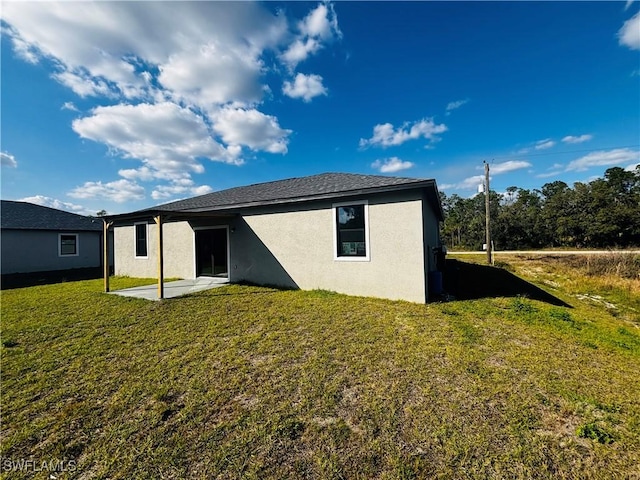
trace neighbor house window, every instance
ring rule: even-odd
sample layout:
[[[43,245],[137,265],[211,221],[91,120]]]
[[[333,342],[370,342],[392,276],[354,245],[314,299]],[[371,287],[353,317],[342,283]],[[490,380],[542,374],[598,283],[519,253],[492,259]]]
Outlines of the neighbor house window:
[[[78,256],[78,234],[59,234],[59,256]]]
[[[356,260],[365,261],[369,260],[368,205],[366,202],[353,202],[355,203],[334,204],[333,209],[335,232],[335,259],[340,260]]]
[[[134,223],[135,231],[135,256],[140,257],[147,258],[147,223]]]

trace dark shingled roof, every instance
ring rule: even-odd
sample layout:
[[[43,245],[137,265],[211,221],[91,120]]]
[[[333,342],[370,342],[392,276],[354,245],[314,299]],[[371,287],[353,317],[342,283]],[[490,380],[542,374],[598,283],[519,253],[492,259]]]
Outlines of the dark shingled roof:
[[[102,221],[93,219],[88,217],[51,208],[24,202],[16,201],[2,200],[0,206],[0,228],[5,229],[52,230],[69,231],[100,231],[103,227]]]
[[[275,204],[377,192],[431,187],[434,193],[437,193],[434,180],[368,175],[336,173],[326,173],[305,177],[288,179],[233,188],[173,202],[147,209],[148,211],[187,212],[199,212]]]

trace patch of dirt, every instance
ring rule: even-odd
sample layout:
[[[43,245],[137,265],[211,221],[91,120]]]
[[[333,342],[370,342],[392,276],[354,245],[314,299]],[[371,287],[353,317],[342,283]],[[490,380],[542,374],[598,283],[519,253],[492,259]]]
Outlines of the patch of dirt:
[[[267,363],[271,362],[275,357],[274,355],[260,355],[252,357],[250,361],[253,366],[258,366]]]
[[[515,345],[522,348],[530,348],[532,344],[530,342],[523,340],[515,338],[514,338],[509,341]]]
[[[611,303],[606,301],[603,297],[599,295],[583,294],[575,294],[575,297],[583,301],[587,300],[597,304],[601,304],[610,309],[617,309],[617,306]]]
[[[337,423],[340,420],[336,417],[329,416],[327,417],[317,417],[317,416],[312,418],[312,422],[318,425],[319,426],[323,427]]]
[[[492,357],[488,357],[486,360],[486,364],[489,366],[499,368],[505,368],[506,364],[504,359],[493,356]]]
[[[576,432],[581,423],[581,419],[577,415],[571,414],[562,415],[558,413],[547,410],[543,414],[541,418],[542,427],[536,430],[537,434],[544,437],[550,437],[558,440],[561,447],[565,447],[572,443],[576,443],[586,447],[591,447],[588,441],[577,436]]]
[[[251,408],[258,404],[259,400],[257,396],[244,394],[241,393],[234,397],[233,401],[239,404],[243,407],[247,408]]]

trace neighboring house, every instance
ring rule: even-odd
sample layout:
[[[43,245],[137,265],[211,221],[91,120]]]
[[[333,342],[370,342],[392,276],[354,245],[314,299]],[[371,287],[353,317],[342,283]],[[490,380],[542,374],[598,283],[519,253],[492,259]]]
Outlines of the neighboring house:
[[[436,271],[436,254],[440,246],[439,223],[444,219],[435,180],[365,175],[329,173],[228,189],[127,214],[107,217],[114,224],[115,274],[136,277],[168,277],[195,278],[199,276],[216,276],[232,282],[243,282],[303,289],[325,289],[347,294],[422,302],[428,301],[430,272]]]
[[[94,276],[99,276],[102,263],[102,241],[103,221],[76,214],[25,202],[2,200],[0,206],[0,243],[1,259],[0,268],[4,281],[7,275],[30,274],[42,274],[54,272],[73,272],[83,269],[94,269]]]

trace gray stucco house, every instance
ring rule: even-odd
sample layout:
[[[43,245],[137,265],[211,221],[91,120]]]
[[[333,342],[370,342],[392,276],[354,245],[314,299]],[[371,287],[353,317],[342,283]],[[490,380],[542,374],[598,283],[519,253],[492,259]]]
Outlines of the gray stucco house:
[[[428,301],[430,273],[436,270],[435,255],[440,246],[439,223],[444,219],[436,183],[432,180],[366,175],[327,173],[229,189],[126,214],[106,217],[106,226],[114,228],[115,274],[136,277],[158,277],[160,287],[163,277],[195,278],[201,276],[215,276],[233,282],[243,282],[303,289],[325,289],[347,294],[422,302]]]
[[[1,273],[4,280],[6,275],[29,274],[48,272],[74,271],[81,269],[94,269],[94,277],[99,277],[102,260],[102,251],[103,245],[102,236],[103,224],[101,220],[25,202],[2,200],[0,206]]]

